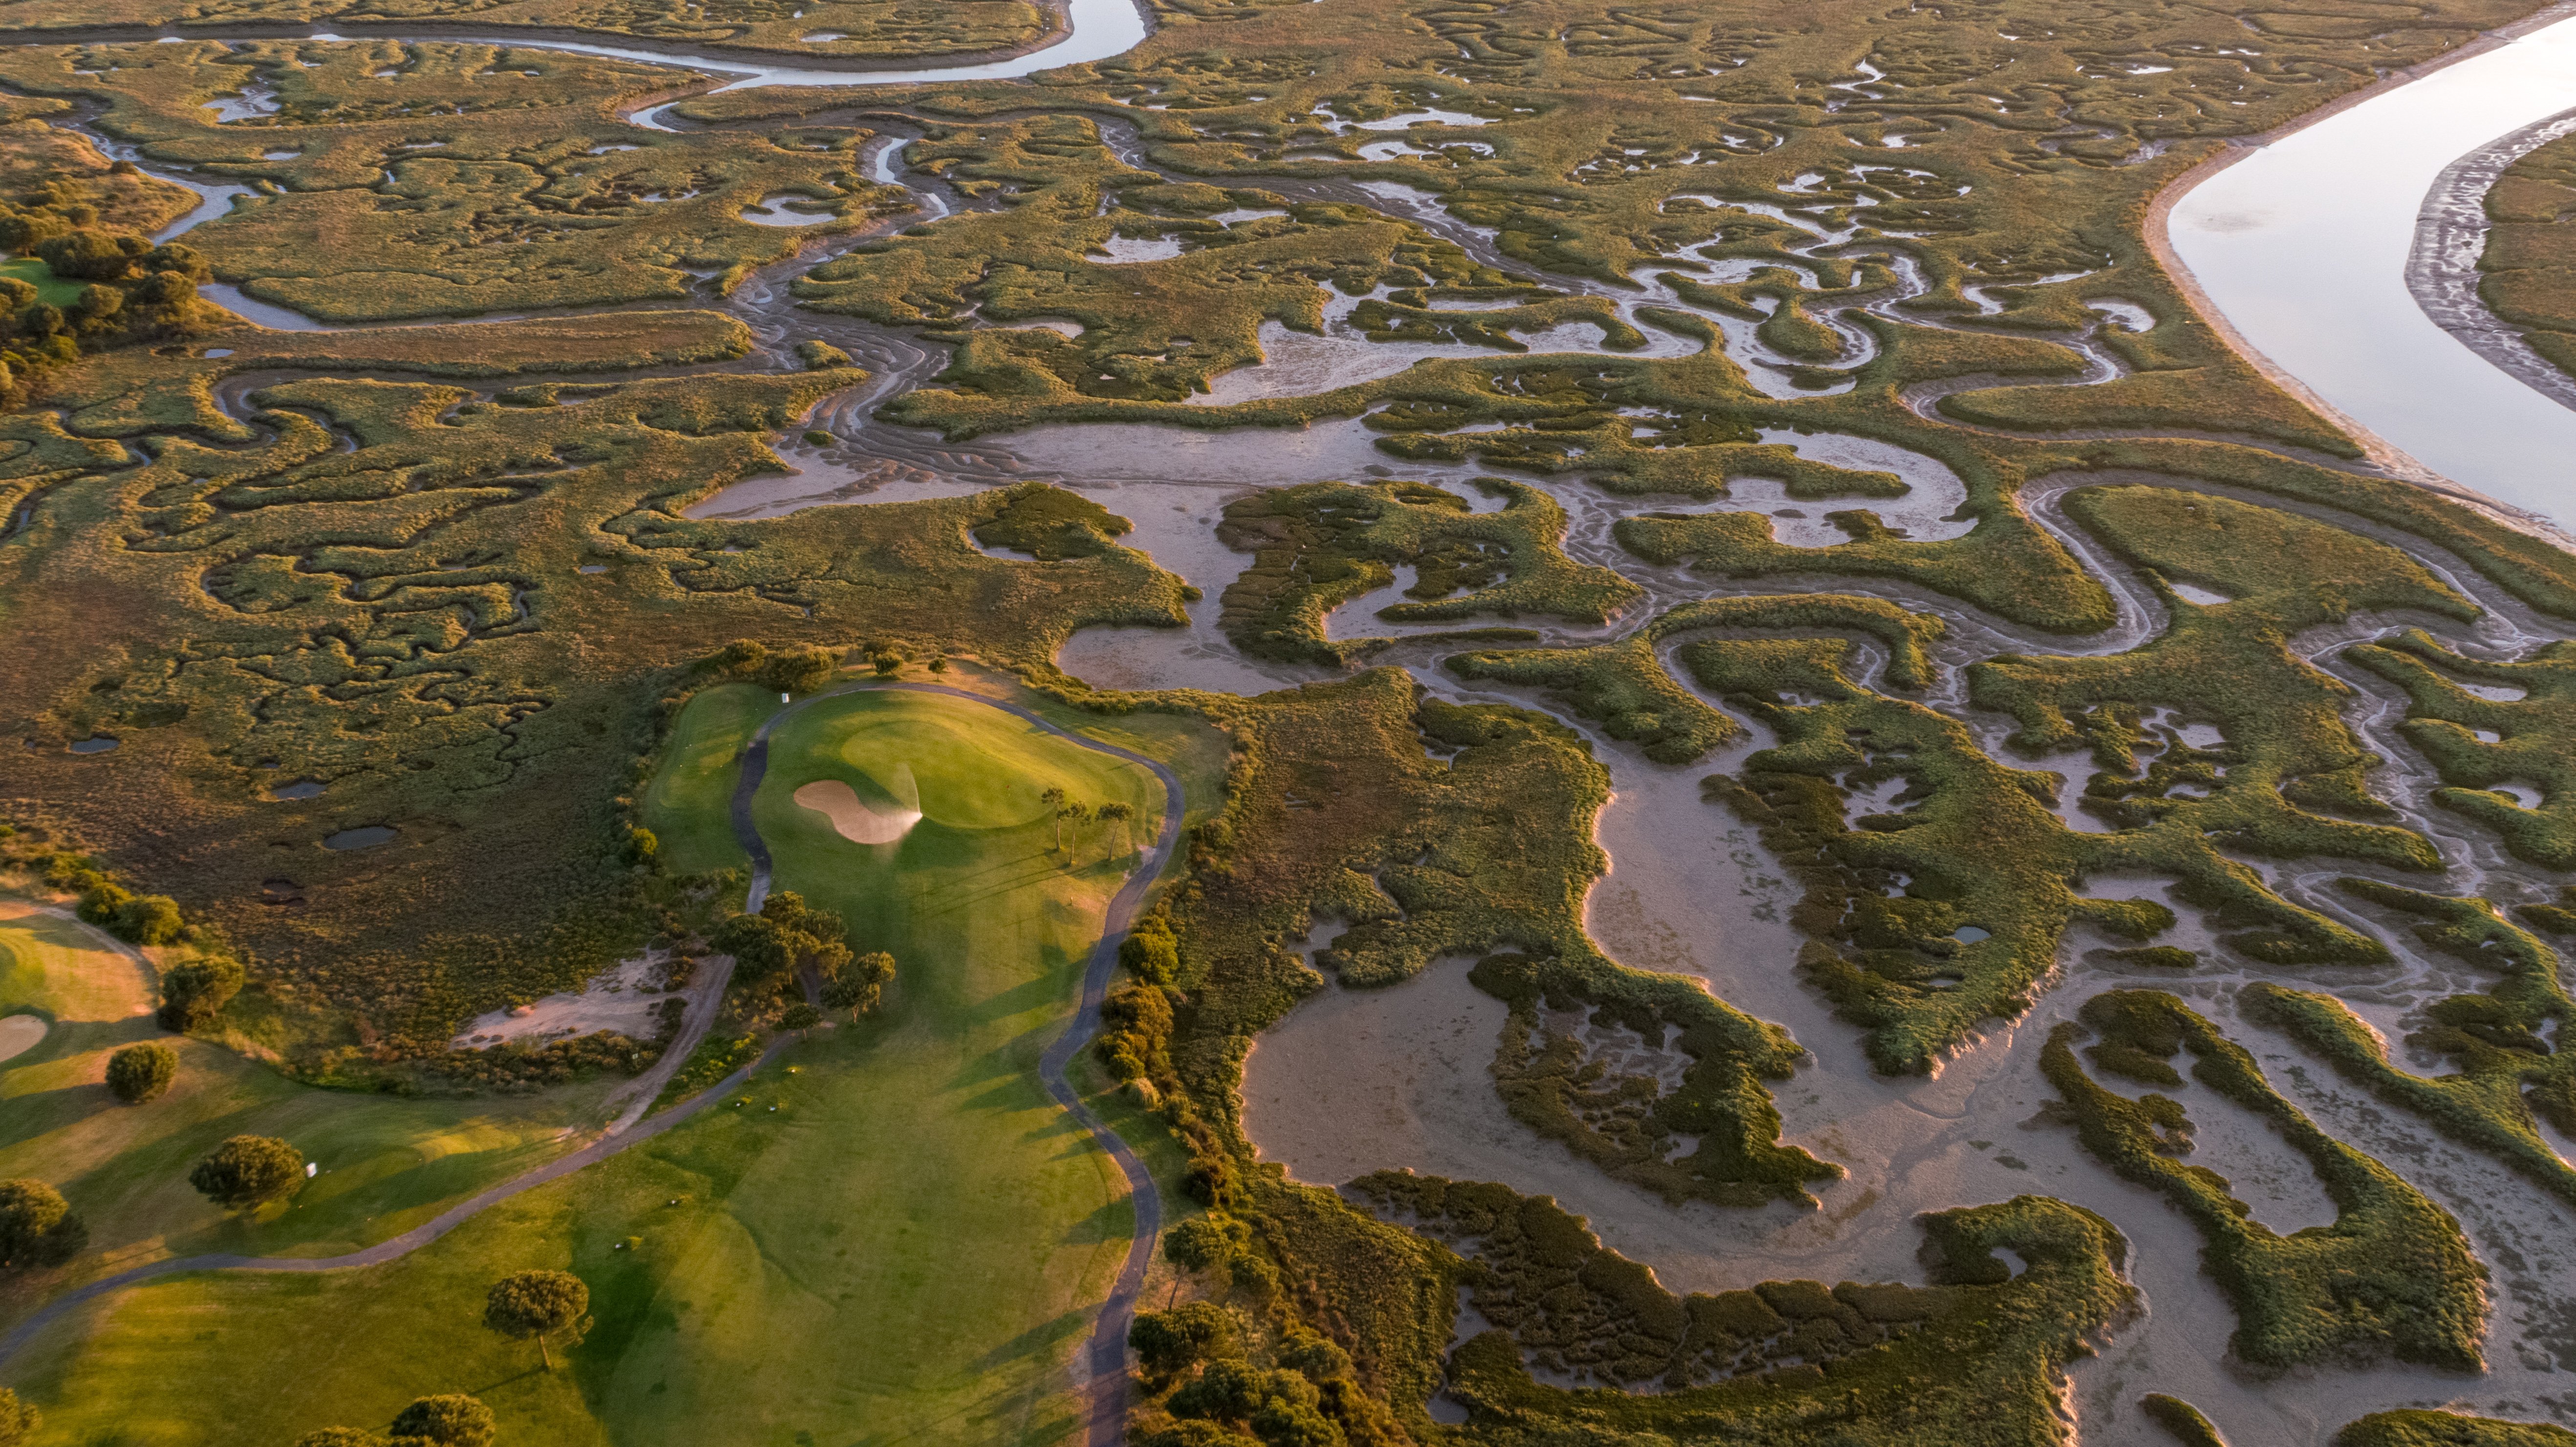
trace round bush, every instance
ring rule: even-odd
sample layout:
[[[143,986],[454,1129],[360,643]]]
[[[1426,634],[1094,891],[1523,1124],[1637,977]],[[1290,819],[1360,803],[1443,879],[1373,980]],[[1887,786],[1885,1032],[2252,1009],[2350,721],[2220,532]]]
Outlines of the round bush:
[[[417,1399],[398,1414],[392,1423],[391,1435],[397,1438],[418,1438],[442,1447],[488,1447],[496,1435],[496,1421],[491,1409],[470,1395],[450,1394]]]
[[[188,1178],[193,1186],[217,1205],[236,1209],[255,1205],[290,1192],[304,1177],[305,1160],[298,1149],[280,1139],[240,1134],[225,1141],[193,1167]]]
[[[106,1072],[106,1083],[119,1098],[131,1104],[146,1103],[164,1094],[174,1081],[179,1062],[177,1052],[165,1044],[146,1042],[124,1047],[111,1055]]]

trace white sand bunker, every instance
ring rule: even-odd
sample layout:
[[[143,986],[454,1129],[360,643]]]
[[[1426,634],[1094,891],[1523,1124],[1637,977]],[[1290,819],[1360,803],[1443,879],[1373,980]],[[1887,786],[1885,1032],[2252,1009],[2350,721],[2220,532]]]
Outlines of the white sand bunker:
[[[41,1041],[47,1033],[47,1024],[41,1017],[30,1015],[16,1015],[0,1019],[0,1061],[6,1061],[31,1049]]]
[[[877,805],[861,799],[849,783],[836,779],[811,782],[798,788],[792,797],[798,805],[825,815],[842,837],[858,844],[879,845],[899,842],[922,818],[916,781],[908,765],[897,764],[889,780],[889,800]]]

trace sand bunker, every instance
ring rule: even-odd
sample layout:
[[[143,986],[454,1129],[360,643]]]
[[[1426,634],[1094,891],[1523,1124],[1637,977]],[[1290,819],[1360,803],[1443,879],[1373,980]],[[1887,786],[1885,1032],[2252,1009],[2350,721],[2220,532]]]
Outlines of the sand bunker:
[[[0,1061],[6,1061],[31,1049],[43,1039],[47,1032],[47,1023],[40,1017],[29,1015],[16,1015],[0,1019]]]
[[[792,798],[799,805],[825,815],[842,837],[856,843],[875,845],[898,843],[923,816],[919,807],[917,786],[908,765],[897,765],[890,780],[892,800],[882,807],[863,801],[849,783],[841,780],[819,780],[797,788]]]

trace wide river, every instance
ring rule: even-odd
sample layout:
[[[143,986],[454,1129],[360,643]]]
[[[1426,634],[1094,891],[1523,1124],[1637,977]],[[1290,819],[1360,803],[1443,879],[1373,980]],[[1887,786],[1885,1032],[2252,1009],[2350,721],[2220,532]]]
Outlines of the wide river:
[[[2567,19],[2381,94],[2267,145],[2179,196],[2168,216],[2170,243],[2217,308],[2251,347],[2363,428],[2458,484],[2576,531],[2576,413],[2509,374],[2432,321],[2406,284],[2409,259],[2425,199],[2447,166],[2497,138],[2576,107],[2576,19]]]

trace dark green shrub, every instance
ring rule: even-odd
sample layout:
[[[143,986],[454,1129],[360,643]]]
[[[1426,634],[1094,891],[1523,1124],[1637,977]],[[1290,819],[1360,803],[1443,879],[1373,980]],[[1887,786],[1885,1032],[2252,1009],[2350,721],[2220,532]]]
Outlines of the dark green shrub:
[[[167,896],[145,895],[130,897],[119,905],[107,927],[111,933],[130,943],[146,946],[165,945],[178,939],[187,926],[176,903]]]
[[[164,971],[161,982],[163,1001],[156,1016],[163,1028],[183,1034],[209,1023],[240,990],[246,976],[241,964],[228,958],[209,957],[181,962]]]
[[[147,1103],[165,1093],[175,1079],[179,1063],[176,1051],[167,1045],[155,1042],[144,1042],[121,1048],[111,1056],[106,1069],[106,1085],[121,1099],[130,1104]]]
[[[225,1141],[192,1168],[188,1180],[199,1192],[218,1205],[232,1209],[250,1207],[288,1193],[304,1179],[305,1160],[300,1151],[281,1139],[239,1134]]]
[[[1141,979],[1158,986],[1170,987],[1178,975],[1179,961],[1176,938],[1167,919],[1156,914],[1138,921],[1127,938],[1120,943],[1120,964]]]
[[[387,1447],[387,1439],[378,1433],[344,1426],[319,1428],[296,1439],[293,1447]]]
[[[100,880],[84,889],[75,907],[75,914],[83,921],[105,929],[112,926],[120,910],[134,898],[131,892],[111,882]]]
[[[1167,1311],[1139,1313],[1131,1328],[1128,1343],[1138,1352],[1141,1364],[1149,1375],[1170,1376],[1206,1360],[1229,1358],[1239,1353],[1235,1319],[1221,1308],[1206,1302],[1192,1302]]]
[[[57,1190],[42,1182],[24,1178],[0,1181],[0,1271],[59,1265],[87,1245],[88,1230]]]
[[[92,228],[81,228],[38,242],[32,249],[60,279],[111,283],[122,279],[135,267],[136,259],[152,249],[140,236],[120,235]]]
[[[461,1393],[419,1398],[396,1415],[390,1432],[395,1439],[414,1438],[442,1447],[489,1447],[497,1433],[494,1413],[476,1398]]]

